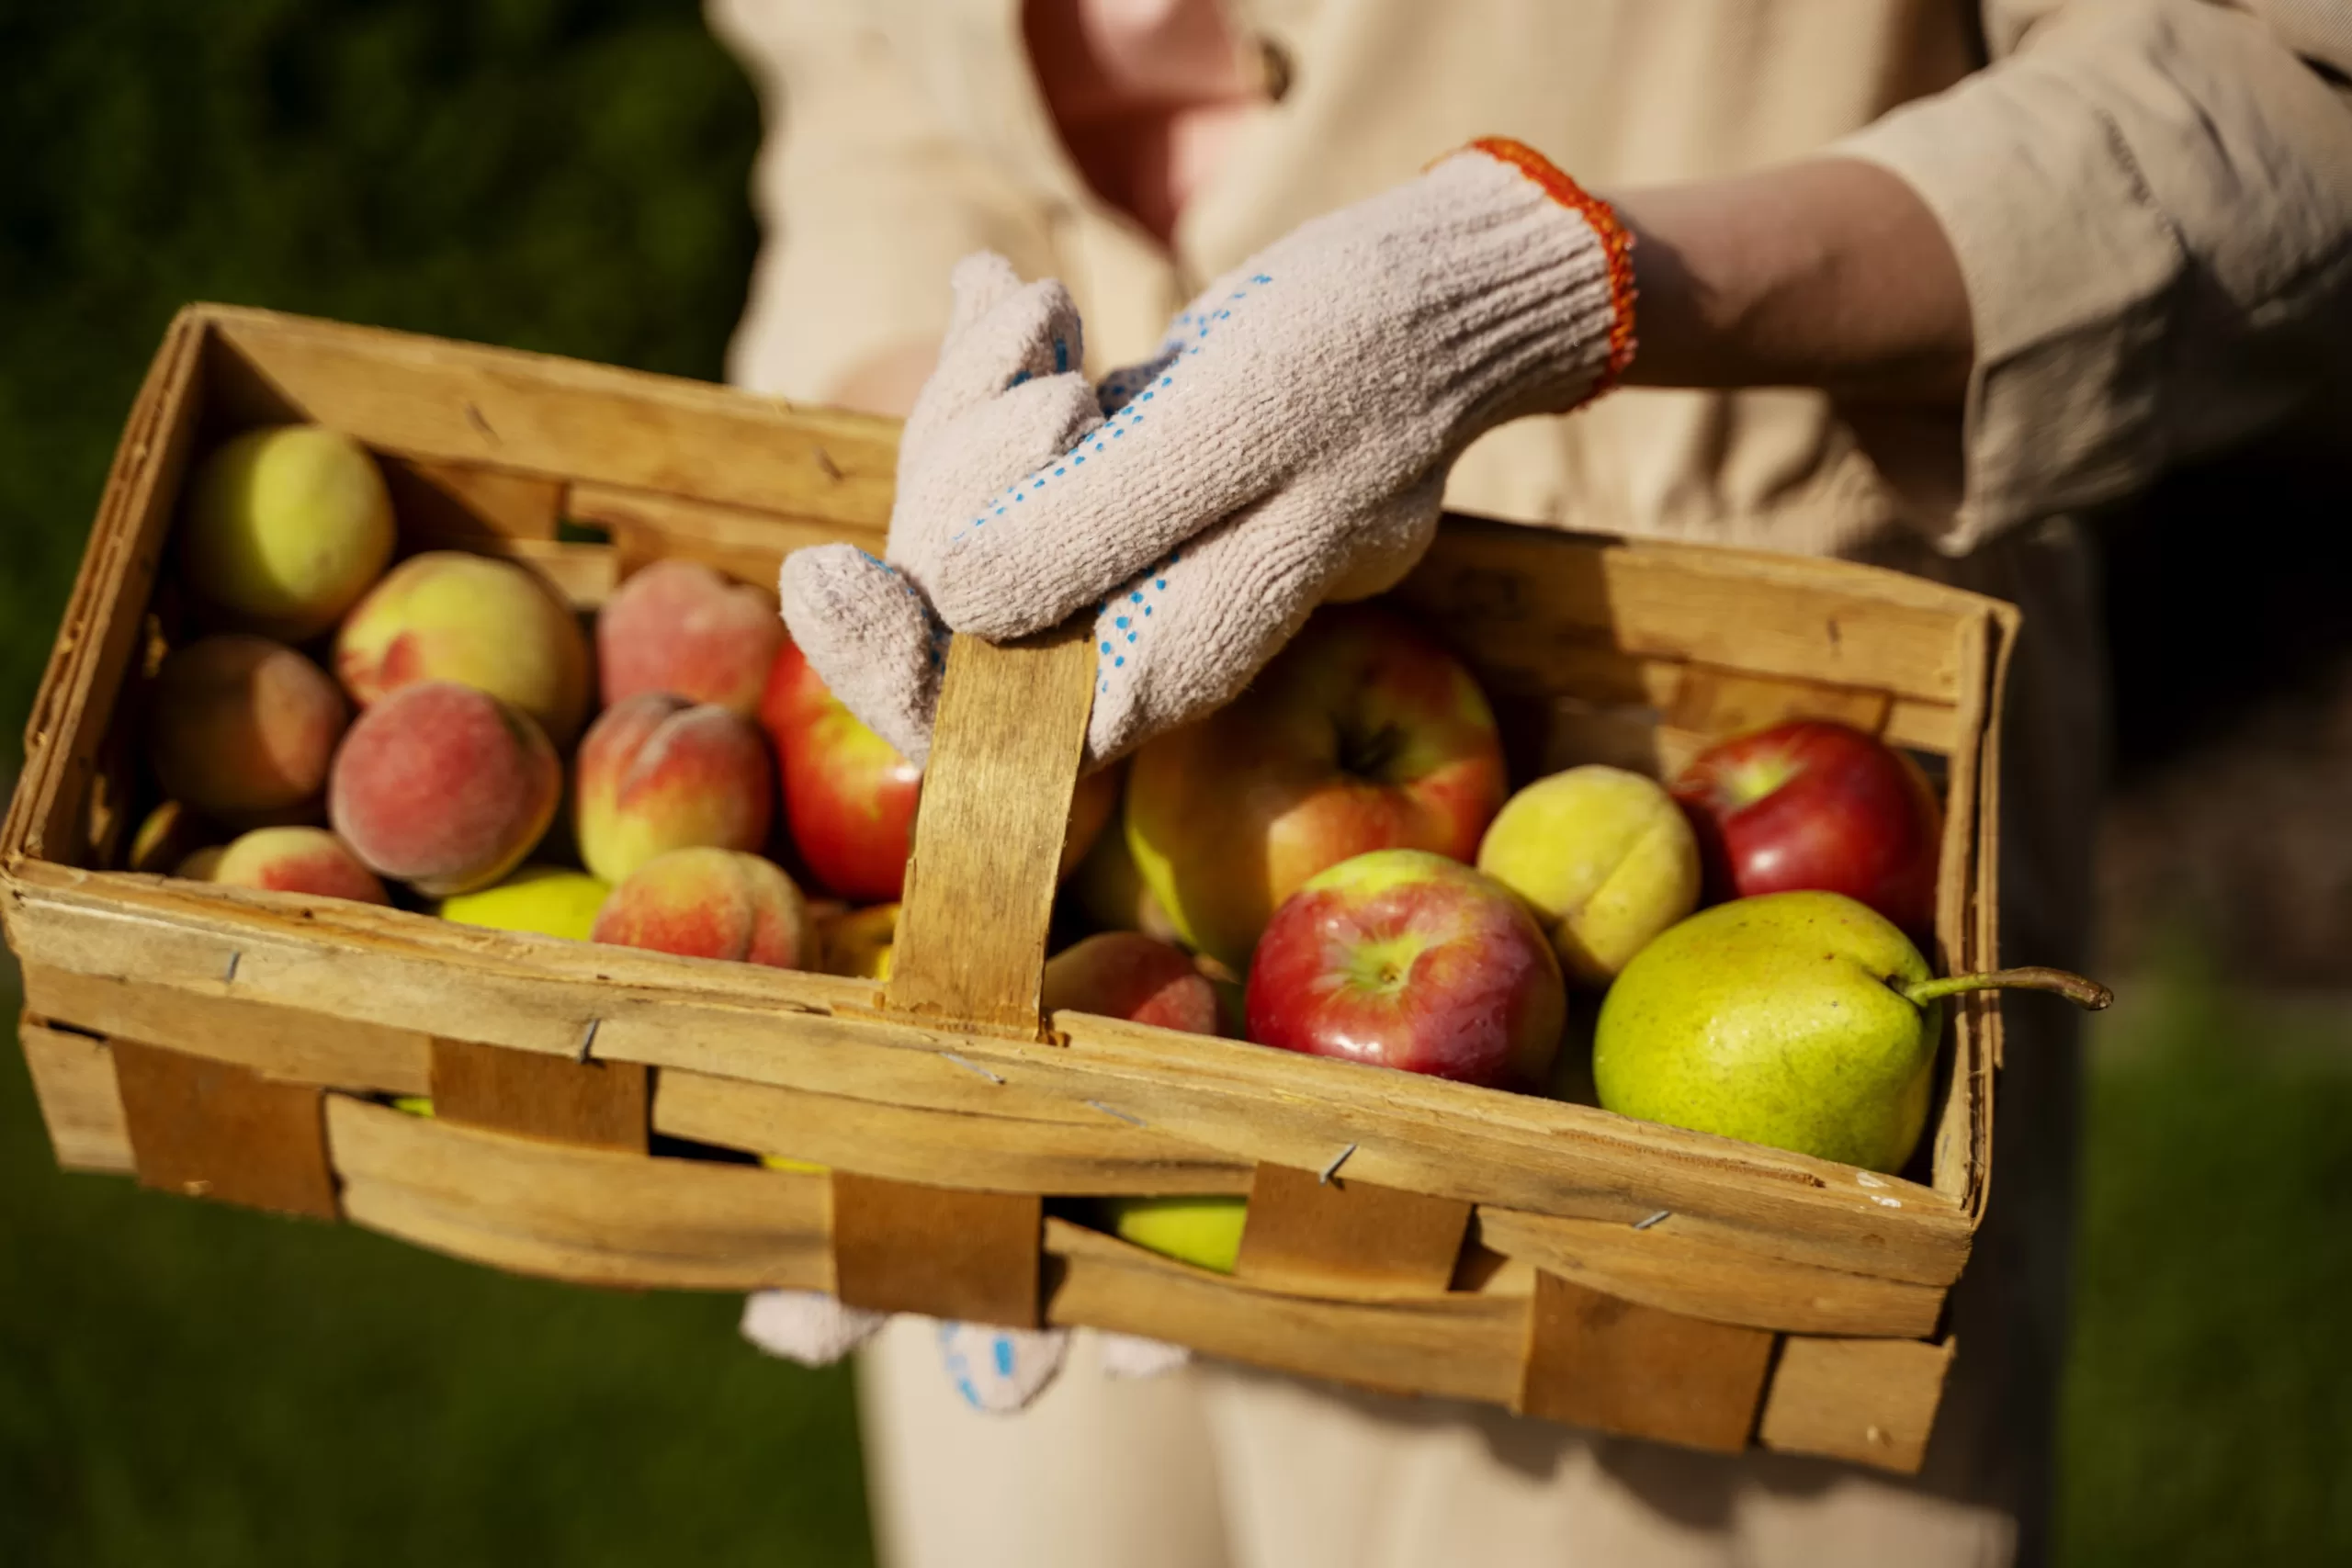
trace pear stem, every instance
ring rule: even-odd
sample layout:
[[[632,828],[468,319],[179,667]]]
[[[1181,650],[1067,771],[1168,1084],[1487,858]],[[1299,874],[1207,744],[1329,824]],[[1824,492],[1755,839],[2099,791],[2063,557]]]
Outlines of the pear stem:
[[[1937,978],[1894,988],[1915,1006],[1961,992],[1990,988],[2014,988],[2038,990],[2060,995],[2087,1010],[2102,1010],[2115,999],[2110,989],[2076,974],[2050,967],[2029,966]]]

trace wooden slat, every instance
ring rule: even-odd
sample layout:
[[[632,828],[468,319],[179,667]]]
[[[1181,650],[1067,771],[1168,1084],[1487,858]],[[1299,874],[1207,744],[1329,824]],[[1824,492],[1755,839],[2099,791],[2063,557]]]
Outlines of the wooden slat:
[[[698,560],[737,579],[774,592],[782,558],[795,549],[823,543],[852,542],[879,556],[887,541],[886,516],[870,527],[835,518],[801,516],[724,505],[613,486],[586,483],[571,486],[565,504],[570,518],[606,528],[630,569],[655,558],[677,557]]]
[[[1389,1190],[1338,1174],[1324,1181],[1318,1173],[1263,1163],[1256,1168],[1235,1273],[1245,1281],[1303,1290],[1317,1289],[1357,1300],[1373,1294],[1443,1292],[1453,1276],[1470,1216],[1471,1204],[1459,1200]]]
[[[1109,1118],[1097,1116],[1090,1122],[1038,1121],[856,1100],[758,1084],[673,1068],[662,1071],[655,1089],[652,1126],[664,1134],[938,1187],[1058,1195],[1242,1194],[1250,1190],[1250,1166]]]
[[[641,1156],[565,1145],[442,1122],[332,1093],[326,1097],[326,1126],[334,1168],[343,1179],[345,1212],[352,1222],[447,1253],[512,1270],[593,1283],[665,1288],[739,1290],[770,1287],[830,1291],[829,1196],[824,1179],[744,1166]]]
[[[967,637],[955,638],[948,650],[885,1000],[891,1012],[1038,1038],[1044,951],[1092,695],[1096,653],[1083,626],[1073,626],[1001,648]]]
[[[266,1079],[248,1069],[118,1039],[109,1044],[138,1178],[143,1187],[215,1201],[328,1220],[339,1218],[334,1178],[327,1158],[319,1089]]]
[[[484,543],[477,547],[483,553],[497,555],[527,566],[543,577],[574,610],[592,611],[601,606],[617,587],[621,575],[621,552],[608,545],[520,538]]]
[[[1979,944],[1973,889],[1996,874],[1997,800],[1986,791],[1988,757],[1997,767],[1997,692],[1979,684],[1963,696],[1959,711],[1962,738],[1949,764],[1943,842],[1940,846],[1936,908],[1936,966],[1946,975],[1994,968],[1999,961]],[[1989,1164],[1995,1058],[1985,1020],[1997,1016],[1997,992],[1960,998],[1951,1007],[1953,1063],[1934,1129],[1930,1157],[1931,1179],[1939,1193],[1971,1213],[1980,1213]],[[2000,620],[1989,614],[1965,621],[1956,635],[1955,660],[1980,671],[2002,671]]]
[[[1525,1414],[1716,1451],[1736,1452],[1746,1448],[1768,1371],[1774,1337],[1770,1332],[1713,1323],[1623,1301],[1554,1276],[1538,1274],[1531,1319],[1526,1375],[1516,1407]]]
[[[1784,1341],[1758,1428],[1758,1439],[1766,1448],[1845,1459],[1903,1473],[1916,1473],[1921,1467],[1955,1348],[1955,1342],[1924,1343],[1909,1340],[1811,1338],[1792,1337]]]
[[[1046,1220],[1047,1245],[1053,1258],[1046,1319],[1055,1325],[1080,1325],[1182,1342],[1208,1354],[1305,1376],[1325,1378],[1375,1390],[1508,1403],[1516,1392],[1526,1332],[1529,1283],[1523,1272],[1498,1280],[1489,1291],[1373,1302],[1320,1297],[1247,1284],[1165,1258],[1058,1219]]]
[[[430,1093],[430,1038],[422,1032],[313,1012],[234,995],[234,978],[222,979],[220,995],[190,994],[187,990],[111,976],[80,974],[28,961],[22,971],[27,1003],[36,1013],[103,1035],[142,1041],[217,1061],[240,1064],[275,1079],[401,1095]],[[126,953],[126,968],[136,967],[134,954]]]
[[[649,1069],[639,1064],[564,1060],[544,1055],[436,1037],[431,1046],[431,1093],[436,1116],[450,1122],[573,1145],[641,1154],[649,1149]]]
[[[883,1312],[910,1312],[951,1320],[1034,1328],[1039,1320],[1043,1209],[1038,1195],[978,1192],[890,1181],[837,1169],[831,1172],[834,1267],[839,1298],[846,1303]]]
[[[1832,686],[1814,682],[1769,677],[1692,663],[1685,665],[1665,715],[1665,724],[1710,739],[1731,737],[1796,719],[1830,719],[1876,736],[1883,730],[1893,707],[1892,694],[1877,688]]]
[[[481,548],[514,540],[554,541],[563,491],[562,482],[541,475],[514,472],[475,465],[457,464],[385,455],[379,457],[399,525],[401,543],[406,549]]]
[[[1940,1316],[1946,1292],[1942,1288],[1782,1261],[1746,1249],[1691,1237],[1674,1216],[1638,1230],[1626,1224],[1531,1214],[1481,1206],[1474,1233],[1482,1246],[1555,1275],[1620,1298],[1711,1321],[1787,1332],[1917,1337],[1931,1333]]]
[[[49,1025],[28,1015],[20,1021],[19,1038],[58,1165],[66,1169],[130,1173],[136,1168],[111,1055],[106,1042]]]
[[[341,428],[373,447],[414,457],[672,493],[722,503],[877,526],[887,522],[897,455],[892,422],[822,409],[801,409],[700,383],[539,355],[242,309],[208,306],[202,314],[218,342],[251,369],[246,389],[266,394],[247,415],[295,414]]]

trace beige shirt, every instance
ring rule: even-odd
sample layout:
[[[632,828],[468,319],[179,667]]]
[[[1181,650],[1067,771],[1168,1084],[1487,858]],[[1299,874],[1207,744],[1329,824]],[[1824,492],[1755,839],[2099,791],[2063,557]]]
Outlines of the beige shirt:
[[[1062,276],[1081,305],[1094,371],[1143,357],[1194,288],[1305,219],[1408,177],[1435,155],[1483,133],[1520,138],[1598,189],[1722,175],[1830,150],[1879,162],[1913,184],[1943,222],[1962,264],[1980,355],[1965,413],[1966,494],[1942,493],[1883,444],[1873,462],[1819,393],[1620,390],[1572,418],[1526,420],[1483,439],[1456,467],[1449,503],[1518,521],[1824,553],[1883,555],[1905,526],[1955,554],[2029,520],[2128,494],[2169,465],[2309,408],[2352,348],[2352,101],[2322,71],[2352,72],[2352,0],[2266,0],[2250,13],[2189,0],[1996,0],[1983,10],[1941,0],[1236,0],[1232,18],[1288,67],[1281,100],[1254,110],[1182,213],[1171,254],[1092,194],[1057,135],[1023,47],[1018,0],[709,0],[714,22],[756,72],[771,118],[755,188],[768,237],[730,367],[735,380],[820,400],[859,365],[944,328],[949,265],[978,247],[1004,252],[1025,275]]]

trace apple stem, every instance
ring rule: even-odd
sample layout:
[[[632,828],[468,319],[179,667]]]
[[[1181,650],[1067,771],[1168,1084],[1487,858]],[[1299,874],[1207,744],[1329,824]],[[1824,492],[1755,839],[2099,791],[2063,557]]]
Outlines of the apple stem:
[[[2060,995],[2087,1010],[2102,1010],[2114,1000],[2111,989],[2079,975],[2050,967],[2026,966],[1939,978],[1894,988],[1916,1006],[1957,993],[1985,988],[2014,988],[2038,990]]]

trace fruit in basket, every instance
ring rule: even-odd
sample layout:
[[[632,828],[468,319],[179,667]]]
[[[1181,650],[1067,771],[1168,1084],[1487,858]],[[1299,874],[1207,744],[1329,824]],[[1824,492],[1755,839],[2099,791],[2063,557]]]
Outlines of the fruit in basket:
[[[148,705],[147,739],[150,757],[163,789],[181,803],[231,826],[251,826],[316,814],[316,803],[349,716],[347,705],[325,672],[302,654],[270,638],[232,633],[205,637],[172,652],[162,663]]]
[[[839,912],[818,920],[820,960],[818,967],[829,975],[887,981],[891,972],[899,904],[888,903]]]
[[[474,687],[436,680],[401,688],[369,706],[353,725],[335,758],[328,788],[329,821],[370,869],[435,897],[466,892],[495,883],[526,857],[546,831],[560,801],[561,766],[545,734],[528,716]]]
[[[1417,849],[1469,862],[1506,792],[1504,761],[1492,710],[1468,672],[1453,656],[1410,625],[1370,605],[1322,610],[1239,697],[1204,719],[1152,740],[1136,753],[1130,768],[1125,818],[1128,844],[1144,881],[1186,942],[1237,970],[1244,967],[1273,909],[1315,874],[1353,856],[1383,849]]]
[[[136,829],[123,862],[124,869],[137,873],[167,874],[220,836],[200,816],[176,800],[164,800],[151,810]]]
[[[901,897],[922,772],[849,711],[831,693],[795,644],[786,641],[772,662],[758,713],[778,756],[786,823],[801,861],[827,889],[854,902],[894,901]]]
[[[203,879],[222,885],[346,899],[380,906],[390,902],[383,886],[342,840],[323,829],[301,825],[258,829],[238,837],[220,851]]]
[[[1795,720],[1722,742],[1697,757],[1673,784],[1674,794],[1690,811],[1716,897],[1745,897],[1794,890],[1830,890],[1860,900],[1915,935],[1931,929],[1941,830],[1941,809],[1925,776],[1912,760],[1868,734],[1831,720]]]
[[[700,846],[673,850],[650,860],[615,887],[594,923],[593,941],[689,956],[741,961],[785,968],[809,967],[817,953],[816,936],[800,890],[782,869],[760,856],[729,849]]]
[[[2016,987],[2054,990],[2089,1008],[2107,1006],[2105,988],[2060,971],[2027,968],[1937,980],[1915,946],[1894,924],[1860,902],[1833,892],[1800,891],[1741,899],[1702,911],[1663,933],[1630,963],[1605,998],[1597,1022],[1592,1070],[1602,1107],[1628,1115],[1893,1173],[1906,1164],[1923,1130],[1941,1028],[1940,997],[1970,988]]]
[[[1229,1195],[1139,1197],[1104,1200],[1102,1205],[1114,1233],[1125,1240],[1153,1252],[1220,1273],[1232,1274],[1236,1266],[1247,1217],[1247,1199]]]
[[[1548,933],[1567,976],[1589,985],[1604,987],[1645,943],[1695,908],[1702,880],[1696,840],[1683,811],[1663,787],[1647,776],[1593,763],[1570,769],[1537,781],[1513,795],[1489,826],[1478,850],[1477,867],[1525,898]]]
[[[568,745],[579,729],[588,701],[588,646],[573,612],[546,580],[525,567],[492,557],[447,550],[424,553],[401,562],[355,607],[336,635],[335,673],[362,708],[405,686],[431,680],[452,680],[485,691],[529,715],[559,747]]]
[[[612,890],[609,885],[588,874],[551,865],[525,865],[493,886],[451,897],[439,904],[440,918],[460,924],[508,931],[529,932],[582,941],[588,940],[597,915]]]
[[[1453,860],[1423,851],[1388,850],[1353,857],[1312,877],[1276,911],[1258,946],[1245,991],[1248,1037],[1259,1043],[1490,1086],[1536,1091],[1547,1079],[1566,1023],[1565,985],[1553,947],[1521,898],[1492,878]]]
[[[1218,1034],[1217,999],[1208,979],[1198,971],[1190,956],[1175,946],[1129,931],[1090,935],[1055,955],[1045,964],[1042,997],[1046,1012],[1069,1010],[1185,1032]]]
[[[349,436],[315,425],[290,425],[247,431],[210,453],[193,479],[179,541],[184,581],[202,601],[244,627],[292,641],[303,640],[331,626],[382,572],[395,547],[395,525],[388,491],[372,457]]]
[[[672,558],[649,564],[624,581],[596,615],[595,645],[603,700],[607,706],[645,692],[664,692],[699,703],[717,704],[748,718],[757,716],[765,682],[786,635],[774,598],[752,587],[729,581],[704,563]]]
[[[1075,874],[1098,842],[1102,841],[1121,801],[1125,769],[1114,765],[1082,775],[1076,783],[1057,869],[1057,878],[1066,882]]]
[[[696,704],[666,693],[644,693],[605,710],[591,726],[580,747],[576,765],[574,821],[581,856],[588,870],[616,886],[660,853],[689,846],[756,852],[765,840],[773,816],[773,774],[766,750],[752,723],[718,705]]]
[[[1092,921],[1108,929],[1132,931],[1166,942],[1181,942],[1181,935],[1145,884],[1120,826],[1115,820],[1098,838],[1073,873],[1069,887],[1080,908]]]

